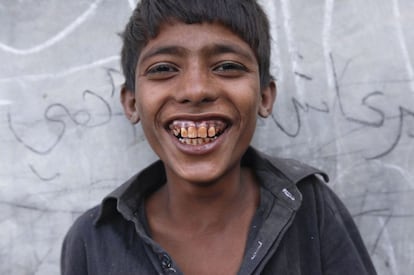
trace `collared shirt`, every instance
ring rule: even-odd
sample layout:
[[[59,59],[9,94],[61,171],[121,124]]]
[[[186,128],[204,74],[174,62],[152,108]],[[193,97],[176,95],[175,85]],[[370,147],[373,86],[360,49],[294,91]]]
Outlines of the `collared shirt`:
[[[270,158],[249,147],[242,160],[242,165],[252,167],[260,183],[260,204],[251,223],[243,261],[239,270],[240,275],[248,274],[319,275],[376,274],[375,270],[357,229],[350,215],[340,200],[320,179],[318,174],[328,181],[327,176],[320,171],[293,160]],[[102,204],[88,211],[76,220],[64,240],[61,258],[61,270],[63,275],[90,275],[169,274],[183,274],[167,252],[151,238],[144,209],[144,199],[166,182],[165,170],[161,160],[153,164],[129,180],[105,198]]]

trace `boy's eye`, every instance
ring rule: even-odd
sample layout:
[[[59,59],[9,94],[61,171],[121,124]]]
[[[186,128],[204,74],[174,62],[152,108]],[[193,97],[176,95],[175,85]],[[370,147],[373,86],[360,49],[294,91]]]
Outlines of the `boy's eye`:
[[[174,66],[170,64],[166,64],[162,63],[163,64],[158,64],[151,67],[146,71],[146,74],[149,78],[154,79],[160,79],[167,78],[178,72],[178,69]]]
[[[224,62],[215,67],[214,68],[213,70],[218,73],[228,75],[234,75],[238,74],[242,72],[246,72],[247,70],[247,68],[243,65],[239,63],[233,62]]]

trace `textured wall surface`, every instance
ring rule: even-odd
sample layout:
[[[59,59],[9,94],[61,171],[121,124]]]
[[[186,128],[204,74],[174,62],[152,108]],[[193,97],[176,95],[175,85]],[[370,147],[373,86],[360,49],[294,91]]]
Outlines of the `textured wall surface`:
[[[98,203],[102,197],[155,158],[145,141],[141,128],[131,126],[123,116],[118,99],[120,85],[123,81],[119,66],[120,39],[117,35],[123,28],[135,4],[134,0],[88,0],[68,1],[0,0],[0,274],[58,274],[60,248],[63,236],[75,218],[86,209]],[[273,47],[272,70],[278,81],[278,97],[273,117],[260,121],[253,144],[275,155],[298,158],[330,173],[330,185],[344,201],[357,223],[380,275],[412,274],[414,267],[414,50],[414,1],[408,0],[318,0],[312,1],[262,0],[272,22]]]

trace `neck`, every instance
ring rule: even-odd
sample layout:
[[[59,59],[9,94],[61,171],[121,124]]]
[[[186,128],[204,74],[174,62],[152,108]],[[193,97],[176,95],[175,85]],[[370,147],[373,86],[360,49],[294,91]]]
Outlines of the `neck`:
[[[179,181],[175,181],[173,177],[167,177],[168,181],[148,202],[149,210],[157,215],[163,219],[168,219],[170,223],[186,227],[192,230],[209,231],[215,228],[219,229],[228,224],[231,219],[237,219],[244,211],[254,212],[259,202],[259,193],[257,184],[253,174],[248,168],[243,168],[239,165],[217,181],[208,183],[191,183]]]

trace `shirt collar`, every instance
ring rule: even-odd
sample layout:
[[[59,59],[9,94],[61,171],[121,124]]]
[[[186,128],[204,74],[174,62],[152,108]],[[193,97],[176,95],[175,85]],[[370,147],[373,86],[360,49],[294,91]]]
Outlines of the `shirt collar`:
[[[307,177],[316,174],[321,175],[325,181],[329,180],[327,175],[323,172],[310,166],[305,165],[297,161],[288,159],[274,158],[266,155],[254,149],[253,147],[249,147],[242,159],[242,165],[251,167],[256,172],[262,186],[268,190],[275,196],[282,199],[289,208],[296,210],[300,206],[301,200],[301,195],[296,186],[298,182]],[[158,160],[131,178],[103,199],[101,206],[100,212],[95,221],[96,225],[113,215],[120,213],[126,220],[133,220],[144,198],[162,186],[166,182],[166,178],[164,166],[162,162]]]
[[[147,195],[153,192],[163,185],[166,181],[164,166],[162,162],[158,160],[137,174],[132,177],[104,198],[101,205],[99,214],[95,220],[95,224],[98,224],[113,215],[118,213],[122,214],[125,219],[129,220],[133,220],[142,201]]]
[[[302,200],[302,195],[297,187],[297,184],[307,177],[320,174],[327,183],[329,180],[328,175],[320,170],[302,163],[293,159],[277,158],[269,156],[250,147],[245,156],[245,161],[248,161],[248,165],[253,168],[259,179],[262,188],[264,188],[280,201],[284,206],[294,211],[295,211],[300,207]]]

